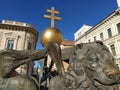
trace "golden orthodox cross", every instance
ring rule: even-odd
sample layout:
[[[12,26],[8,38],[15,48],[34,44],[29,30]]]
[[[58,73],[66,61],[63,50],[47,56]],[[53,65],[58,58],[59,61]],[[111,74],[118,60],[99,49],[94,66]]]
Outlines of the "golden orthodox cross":
[[[52,6],[51,10],[47,9],[47,12],[52,14],[50,15],[52,16],[46,15],[44,15],[44,18],[48,18],[51,19],[51,27],[54,27],[54,21],[57,20],[61,20],[61,18],[60,17],[56,17],[55,14],[59,14],[59,12],[54,10],[56,9],[53,7]]]

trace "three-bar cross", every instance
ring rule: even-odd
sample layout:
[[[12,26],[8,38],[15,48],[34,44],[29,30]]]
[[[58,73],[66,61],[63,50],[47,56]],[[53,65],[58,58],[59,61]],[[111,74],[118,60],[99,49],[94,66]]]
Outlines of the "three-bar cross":
[[[57,20],[61,20],[61,18],[60,17],[56,17],[55,14],[59,14],[59,12],[57,10],[56,12],[53,6],[50,11],[48,8],[47,11],[49,13],[51,13],[51,16],[47,15],[44,15],[45,18],[47,18],[51,19],[51,27],[54,27],[54,21]]]

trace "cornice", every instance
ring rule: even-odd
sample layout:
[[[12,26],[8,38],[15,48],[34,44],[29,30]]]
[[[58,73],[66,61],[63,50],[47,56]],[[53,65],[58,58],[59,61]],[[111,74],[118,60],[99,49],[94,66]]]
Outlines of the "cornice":
[[[32,27],[19,26],[15,25],[4,24],[0,24],[0,29],[2,29],[14,31],[21,31],[33,34],[35,37],[36,42],[37,42],[38,36],[38,32]]]

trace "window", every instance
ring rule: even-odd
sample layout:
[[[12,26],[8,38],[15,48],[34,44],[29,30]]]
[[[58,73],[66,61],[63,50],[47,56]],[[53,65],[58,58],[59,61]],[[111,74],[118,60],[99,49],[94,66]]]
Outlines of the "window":
[[[14,44],[14,40],[8,40],[7,45],[7,49],[13,49]]]
[[[78,39],[80,37],[81,33],[80,31],[78,34]]]
[[[30,50],[32,49],[32,44],[33,43],[29,42],[28,43],[27,49]]]
[[[120,23],[117,24],[118,33],[120,33]]]
[[[109,38],[113,36],[112,35],[111,28],[110,28],[106,31],[108,31],[108,36]]]
[[[94,38],[94,41],[96,41],[96,36],[92,37]]]
[[[100,36],[101,40],[104,40],[103,33],[100,33]]]
[[[114,44],[112,44],[111,46],[110,44],[111,51],[114,56],[116,55],[116,52]]]
[[[90,43],[91,42],[89,38],[88,42]]]

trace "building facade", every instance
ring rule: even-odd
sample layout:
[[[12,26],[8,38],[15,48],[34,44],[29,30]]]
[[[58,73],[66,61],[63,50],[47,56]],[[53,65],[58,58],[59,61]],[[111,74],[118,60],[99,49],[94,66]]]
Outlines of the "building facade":
[[[99,40],[103,41],[104,45],[105,43],[106,45],[109,49],[111,53],[112,53],[115,58],[115,61],[119,66],[120,69],[120,8],[119,3],[120,5],[120,0],[117,0],[118,4],[118,8],[113,12],[109,15],[94,26],[93,27],[85,25],[84,25],[74,34],[75,40],[75,44],[84,43],[93,42],[97,40]]]
[[[2,22],[0,24],[0,50],[6,49],[21,50],[30,50],[35,49],[38,36],[38,32],[36,31],[32,25],[22,22],[11,21],[7,20],[2,20]],[[26,65],[23,65],[16,69],[17,72],[21,74],[25,74],[26,72],[27,67],[24,66]],[[32,66],[32,63],[31,64]]]

